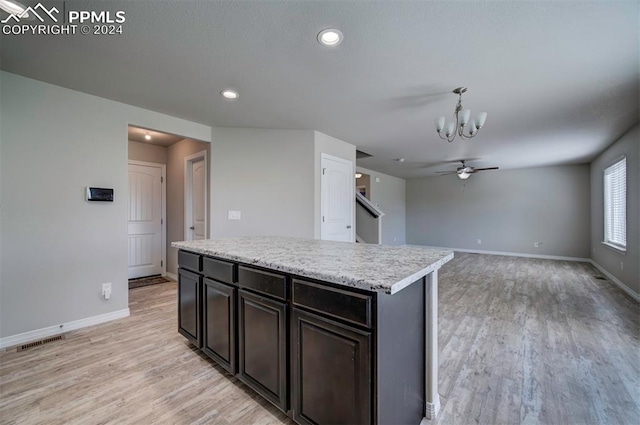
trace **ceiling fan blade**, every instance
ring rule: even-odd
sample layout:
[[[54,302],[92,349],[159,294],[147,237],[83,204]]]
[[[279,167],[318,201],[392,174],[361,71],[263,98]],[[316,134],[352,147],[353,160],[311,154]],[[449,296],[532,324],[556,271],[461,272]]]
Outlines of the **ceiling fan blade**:
[[[475,167],[474,172],[480,171],[491,170],[497,170],[500,168],[498,167],[489,167],[487,168],[476,168]]]
[[[445,175],[455,174],[458,172],[456,171],[440,171],[435,173],[438,173],[436,174]]]

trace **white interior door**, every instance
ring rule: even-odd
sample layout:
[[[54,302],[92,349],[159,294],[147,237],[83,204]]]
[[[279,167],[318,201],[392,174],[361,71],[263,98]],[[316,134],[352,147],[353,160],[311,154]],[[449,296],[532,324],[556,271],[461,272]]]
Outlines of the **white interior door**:
[[[162,273],[162,167],[139,165],[129,163],[128,167],[129,193],[128,226],[128,251],[129,255],[128,272],[128,279],[153,275]]]
[[[353,162],[322,153],[321,162],[321,239],[330,240],[354,242],[353,211],[355,200],[355,192]]]
[[[191,157],[186,158],[186,181],[185,200],[186,204],[185,213],[185,240],[199,240],[206,239],[207,229],[206,230],[207,202],[207,186],[206,182],[207,174],[207,167],[206,156],[202,152]]]

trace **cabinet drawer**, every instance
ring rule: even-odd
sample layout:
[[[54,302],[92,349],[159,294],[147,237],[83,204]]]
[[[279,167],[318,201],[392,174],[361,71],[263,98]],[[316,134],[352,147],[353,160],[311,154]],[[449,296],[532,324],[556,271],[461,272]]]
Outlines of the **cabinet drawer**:
[[[186,251],[180,250],[178,253],[178,263],[179,267],[189,269],[198,272],[202,271],[202,256],[198,255],[199,254],[191,253]]]
[[[238,266],[238,282],[239,286],[246,288],[284,300],[286,300],[286,277],[282,275],[268,272],[244,266]]]
[[[372,327],[371,296],[347,291],[297,279],[293,279],[293,301],[294,305],[301,306],[318,312],[322,314],[342,319],[354,323],[368,327]]]
[[[208,257],[203,257],[202,271],[205,276],[225,283],[231,284],[235,282],[235,266],[233,263]]]

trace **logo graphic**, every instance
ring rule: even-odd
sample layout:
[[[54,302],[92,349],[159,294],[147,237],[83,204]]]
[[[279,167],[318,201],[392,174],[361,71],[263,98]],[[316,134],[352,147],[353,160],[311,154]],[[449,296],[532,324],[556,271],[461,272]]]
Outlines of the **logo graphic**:
[[[59,10],[55,6],[50,9],[48,9],[39,2],[34,8],[30,6],[21,12],[17,14],[11,14],[6,18],[0,22],[0,23],[4,24],[8,23],[12,18],[15,22],[19,23],[21,19],[29,19],[32,15],[41,22],[45,23],[45,19],[40,14],[47,16],[54,22],[58,22],[57,18],[53,13],[59,14]],[[37,13],[36,9],[39,9],[41,14]]]

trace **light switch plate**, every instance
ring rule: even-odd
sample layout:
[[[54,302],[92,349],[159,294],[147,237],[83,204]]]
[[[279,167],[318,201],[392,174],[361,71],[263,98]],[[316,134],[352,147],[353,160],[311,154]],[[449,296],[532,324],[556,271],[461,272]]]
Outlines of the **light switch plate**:
[[[241,220],[241,211],[233,210],[229,210],[228,213],[228,220]]]

